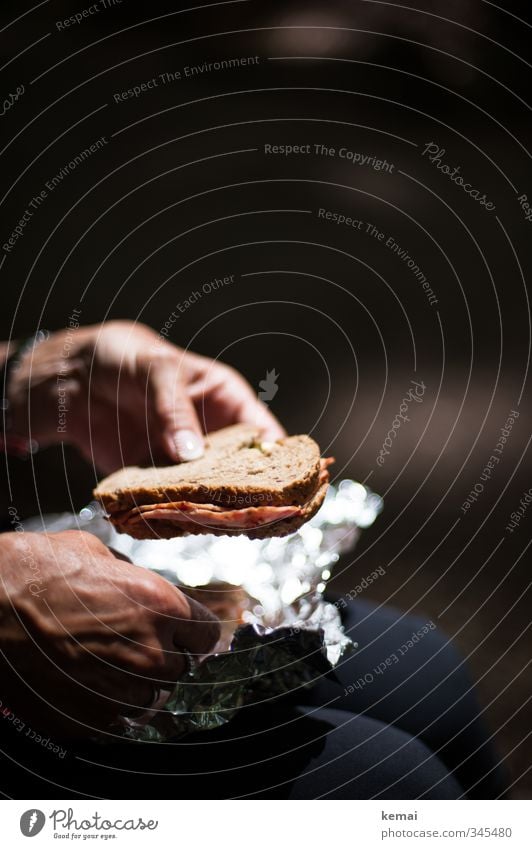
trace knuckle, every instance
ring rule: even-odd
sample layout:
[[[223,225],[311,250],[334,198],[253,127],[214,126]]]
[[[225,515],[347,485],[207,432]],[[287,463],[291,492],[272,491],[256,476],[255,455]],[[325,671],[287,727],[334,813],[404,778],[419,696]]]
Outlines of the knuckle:
[[[155,574],[147,571],[146,574],[137,577],[136,592],[136,597],[145,602],[155,616],[161,615],[166,616],[174,616],[179,613],[179,604],[176,604],[176,594],[174,589],[171,584],[164,579]],[[183,617],[186,618],[186,608],[183,604]]]
[[[101,330],[101,335],[108,334],[111,336],[118,333],[126,332],[130,333],[133,329],[135,325],[132,321],[125,319],[113,319],[104,324]]]
[[[74,529],[70,529],[54,534],[48,534],[52,537],[59,537],[69,543],[78,543],[95,551],[107,552],[108,550],[104,543],[97,537],[93,534],[87,531]]]
[[[152,369],[157,369],[161,367],[174,367],[177,374],[178,364],[170,346],[166,347],[162,345],[149,351],[149,364]]]
[[[251,389],[250,385],[248,382],[238,370],[232,366],[221,364],[221,368],[225,373],[226,378],[232,385],[240,388]]]
[[[154,576],[147,571],[145,575],[137,574],[134,583],[134,590],[136,598],[141,602],[147,603],[154,611],[159,612],[161,607],[165,605],[165,594],[158,581],[153,580]]]
[[[164,420],[173,420],[177,413],[178,406],[177,399],[175,400],[166,396],[160,396],[156,403],[157,412]]]
[[[149,677],[159,674],[165,667],[166,660],[164,651],[160,648],[144,646],[136,652],[134,658],[132,658],[130,668],[137,675]]]
[[[134,329],[142,327],[142,325],[138,323],[132,321],[128,319],[113,319],[110,321],[105,323],[105,329],[110,331],[127,330],[129,331]]]

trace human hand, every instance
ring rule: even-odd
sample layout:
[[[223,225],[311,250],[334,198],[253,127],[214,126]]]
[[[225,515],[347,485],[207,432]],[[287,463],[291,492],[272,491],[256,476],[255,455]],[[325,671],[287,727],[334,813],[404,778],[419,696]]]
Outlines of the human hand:
[[[26,434],[42,445],[63,441],[73,443],[101,472],[108,473],[125,465],[160,463],[193,460],[203,453],[203,433],[241,422],[254,424],[263,431],[265,439],[273,441],[285,435],[283,428],[241,375],[228,365],[177,347],[161,338],[148,327],[127,321],[112,322],[55,333],[23,357],[19,367],[13,371],[8,389],[13,432],[20,435]]]
[[[198,656],[206,655],[218,641],[220,630],[217,618],[197,601],[188,598],[161,576],[119,559],[93,535],[78,530],[51,534],[31,533],[6,533],[0,540],[0,694],[3,704],[34,727],[61,736],[84,736],[97,729],[105,730],[117,717],[151,707],[158,689],[171,690],[186,666],[183,648]]]

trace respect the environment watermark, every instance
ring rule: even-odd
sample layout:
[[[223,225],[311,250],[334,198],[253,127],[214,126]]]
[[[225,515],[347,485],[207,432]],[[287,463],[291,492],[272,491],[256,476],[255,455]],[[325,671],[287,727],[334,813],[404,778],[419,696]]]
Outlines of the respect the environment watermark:
[[[438,304],[438,299],[428,279],[422,270],[405,248],[398,243],[393,236],[384,232],[372,222],[364,220],[336,210],[330,210],[320,207],[317,211],[318,218],[338,226],[351,228],[377,241],[399,258],[411,272],[421,287],[430,305],[434,306]]]
[[[107,137],[101,136],[87,147],[80,151],[55,174],[46,181],[43,187],[32,197],[11,233],[2,246],[6,254],[11,253],[20,239],[24,236],[27,227],[38,210],[45,204],[48,197],[63,181],[67,177],[89,158],[109,143]]]
[[[124,90],[114,92],[112,96],[115,104],[121,103],[138,98],[151,91],[159,88],[209,73],[229,70],[233,70],[252,65],[258,65],[261,59],[257,54],[253,56],[243,56],[204,62],[196,65],[186,65],[181,68],[165,71],[153,77],[138,82]]]

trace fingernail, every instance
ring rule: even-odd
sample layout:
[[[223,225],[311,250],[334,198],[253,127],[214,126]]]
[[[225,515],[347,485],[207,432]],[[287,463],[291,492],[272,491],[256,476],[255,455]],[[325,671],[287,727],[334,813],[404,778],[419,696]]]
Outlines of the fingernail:
[[[199,435],[193,431],[189,430],[182,430],[177,432],[174,438],[175,447],[178,458],[182,461],[185,462],[200,458],[204,453],[204,448],[203,441]]]

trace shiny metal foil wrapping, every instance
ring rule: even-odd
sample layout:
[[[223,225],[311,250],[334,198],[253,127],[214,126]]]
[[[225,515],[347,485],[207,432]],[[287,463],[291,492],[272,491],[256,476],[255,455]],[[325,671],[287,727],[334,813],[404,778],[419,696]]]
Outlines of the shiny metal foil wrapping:
[[[89,505],[78,514],[64,514],[37,518],[25,523],[26,529],[55,531],[76,528],[92,532],[108,545],[129,557],[132,561],[155,571],[177,586],[211,591],[215,594],[228,586],[239,591],[246,602],[234,630],[224,626],[225,641],[213,654],[182,677],[163,703],[136,720],[123,718],[117,730],[130,739],[162,741],[195,731],[216,728],[231,720],[243,705],[277,697],[312,683],[333,669],[345,652],[353,649],[353,643],[343,631],[338,607],[324,600],[323,594],[335,564],[341,555],[354,549],[361,529],[371,525],[382,508],[382,499],[359,483],[345,479],[337,486],[330,486],[324,503],[314,518],[289,537],[250,540],[246,537],[187,536],[168,540],[137,540],[114,531],[96,504]]]

